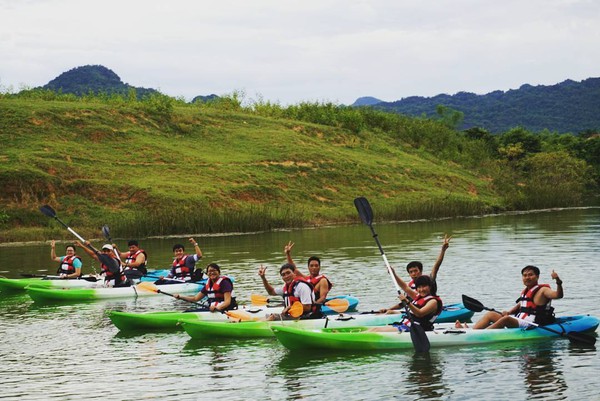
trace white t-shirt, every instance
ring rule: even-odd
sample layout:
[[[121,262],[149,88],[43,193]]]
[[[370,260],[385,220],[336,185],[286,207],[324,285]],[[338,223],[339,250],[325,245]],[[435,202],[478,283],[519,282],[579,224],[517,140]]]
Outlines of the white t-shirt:
[[[299,298],[301,303],[305,305],[309,305],[314,303],[314,294],[310,286],[301,282],[295,287],[294,291],[293,296]],[[283,287],[274,289],[278,296],[279,295],[283,296],[284,292]]]

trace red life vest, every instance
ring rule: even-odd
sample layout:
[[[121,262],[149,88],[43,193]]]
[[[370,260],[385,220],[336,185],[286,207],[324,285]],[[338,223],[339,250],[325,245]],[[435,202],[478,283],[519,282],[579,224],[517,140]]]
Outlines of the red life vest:
[[[188,276],[191,276],[193,269],[191,269],[185,264],[186,260],[190,255],[183,255],[183,256],[174,260],[171,270],[171,275],[176,278],[180,278],[182,279]]]
[[[107,266],[102,263],[101,266],[102,273],[100,273],[105,275],[105,281],[109,281],[115,279],[115,285],[116,285],[122,282],[126,279],[121,267],[118,269],[120,270],[118,274],[116,274],[110,271],[110,270]],[[112,257],[116,261],[118,266],[120,266],[120,260],[117,258]]]
[[[74,255],[70,257],[68,256],[64,256],[59,267],[58,272],[58,273],[67,274],[71,274],[76,272],[76,269],[73,264],[75,260],[81,260],[78,256]]]
[[[309,286],[314,298],[314,288],[311,282],[305,278],[296,276],[293,280],[289,283],[284,284],[283,288],[283,292],[284,302],[286,307],[290,306],[294,304],[294,302],[301,302],[300,298],[295,296],[294,294],[296,287],[300,284]],[[313,297],[310,313],[317,313],[319,310],[319,305],[314,304],[314,299]]]
[[[208,301],[210,306],[216,306],[225,300],[225,292],[221,289],[222,285],[221,285],[224,280],[228,281],[231,285],[231,297],[232,299],[229,308],[230,309],[236,306],[235,297],[233,289],[233,284],[231,280],[226,276],[221,275],[216,282],[212,282],[209,278],[206,283],[202,291],[204,293],[207,295]]]
[[[145,258],[144,263],[136,267],[127,267],[131,269],[136,269],[146,274],[147,272],[146,266],[147,262],[147,255],[145,251],[139,248],[136,252],[132,252],[130,251],[127,256],[125,262],[126,265],[130,265],[131,263],[136,261],[136,259],[140,254],[144,254]]]
[[[545,287],[550,288],[549,284],[537,284],[530,288],[525,288],[516,302],[520,304],[519,309],[515,316],[521,319],[525,319],[531,315],[539,316],[544,316],[552,312],[550,311],[551,305],[551,300],[546,304],[542,305],[538,305],[534,303],[534,298],[536,294],[541,288]]]
[[[432,299],[436,300],[437,304],[437,308],[436,311],[426,316],[418,317],[411,313],[412,320],[418,323],[422,326],[424,330],[428,331],[433,330],[433,323],[442,311],[443,306],[443,302],[439,296],[429,295],[425,297],[421,297],[420,295],[410,303],[421,309]],[[405,318],[402,323],[409,327],[411,323],[410,319]]]
[[[314,276],[316,277],[310,276],[306,277],[307,281],[312,284],[314,293],[315,293],[315,299],[321,298],[319,292],[314,290],[315,288],[316,290],[316,286],[322,279],[326,280],[328,284],[328,288],[330,289],[334,286],[333,285],[330,281],[325,275],[321,274],[322,275]]]

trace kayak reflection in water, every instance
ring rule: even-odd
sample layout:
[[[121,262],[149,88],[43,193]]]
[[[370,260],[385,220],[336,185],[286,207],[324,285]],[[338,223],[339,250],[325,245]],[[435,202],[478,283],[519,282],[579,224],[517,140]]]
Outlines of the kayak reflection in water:
[[[552,270],[551,275],[552,279],[556,281],[557,286],[557,290],[552,290],[549,284],[539,284],[540,269],[536,266],[528,265],[521,270],[522,280],[525,287],[518,299],[516,305],[509,310],[500,312],[494,311],[489,311],[477,322],[473,325],[473,329],[523,328],[531,327],[533,323],[540,325],[545,325],[553,323],[555,319],[551,302],[554,299],[558,299],[563,298],[564,294],[561,280],[556,272]],[[454,324],[458,328],[465,328],[468,326],[458,321]]]

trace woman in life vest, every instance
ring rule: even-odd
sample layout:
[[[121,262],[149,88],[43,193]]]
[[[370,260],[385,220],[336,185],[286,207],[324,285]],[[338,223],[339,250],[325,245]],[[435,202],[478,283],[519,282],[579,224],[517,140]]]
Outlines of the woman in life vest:
[[[66,256],[57,257],[55,247],[55,240],[51,240],[51,259],[56,262],[59,262],[60,264],[57,271],[61,278],[66,279],[72,279],[81,277],[82,262],[80,258],[76,254],[76,250],[74,245],[70,244],[65,247]]]
[[[220,268],[216,263],[212,263],[207,266],[207,273],[208,279],[201,291],[194,296],[186,296],[178,294],[173,294],[177,298],[192,302],[197,302],[207,296],[207,309],[213,312],[220,312],[232,309],[236,309],[237,305],[234,293],[233,283],[229,277],[222,275]]]
[[[564,294],[562,285],[562,281],[553,269],[551,273],[551,278],[556,281],[557,289],[553,291],[549,284],[538,284],[540,272],[539,267],[528,265],[521,270],[523,284],[525,288],[517,300],[516,305],[507,311],[498,312],[490,311],[485,314],[482,318],[473,325],[473,329],[522,328],[530,327],[531,322],[542,325],[554,322],[553,308],[551,306],[551,300],[563,298]],[[455,324],[456,328],[468,326],[457,321]]]
[[[319,306],[315,304],[314,292],[312,284],[300,276],[296,274],[294,264],[286,263],[280,267],[280,275],[285,284],[279,288],[274,288],[268,281],[265,274],[267,267],[259,266],[258,274],[261,278],[264,287],[267,291],[269,295],[279,295],[283,297],[285,306],[280,314],[271,314],[266,320],[295,319],[299,317],[290,316],[289,311],[292,305],[296,302],[301,302],[303,309],[303,314],[298,318],[302,319],[317,318],[322,317]]]
[[[436,295],[436,286],[434,281],[428,275],[422,275],[415,279],[416,290],[408,289],[407,294],[400,294],[399,297],[402,303],[406,303],[410,317],[405,317],[402,321],[391,326],[373,328],[369,331],[410,331],[410,324],[419,324],[425,331],[429,331],[433,330],[433,323],[441,312],[443,305],[441,298]],[[409,300],[409,295],[412,300]]]
[[[312,284],[314,288],[315,300],[315,304],[322,304],[326,301],[328,293],[333,286],[332,282],[323,274],[320,273],[321,265],[320,259],[316,256],[312,256],[308,258],[307,266],[308,264],[309,275],[306,276],[302,274],[297,267],[295,271],[296,275],[304,278]],[[291,255],[291,251],[294,245],[290,240],[284,247],[284,251],[288,263],[296,266]]]

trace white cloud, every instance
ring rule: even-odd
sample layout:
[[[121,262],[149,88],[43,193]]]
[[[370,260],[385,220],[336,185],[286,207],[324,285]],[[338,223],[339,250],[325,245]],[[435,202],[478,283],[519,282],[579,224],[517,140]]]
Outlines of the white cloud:
[[[0,0],[0,86],[41,86],[68,69],[87,64],[101,64],[111,69],[130,85],[159,88],[166,94],[191,98],[197,95],[222,94],[243,88],[251,98],[260,93],[265,99],[286,104],[307,100],[329,100],[347,104],[361,96],[370,95],[390,101],[413,95],[430,96],[464,90],[478,93],[515,88],[523,84],[552,84],[568,79],[579,80],[598,75],[600,32],[600,2],[592,0],[506,1],[465,0],[285,1],[159,1],[107,0],[100,2],[65,0],[32,1]]]

